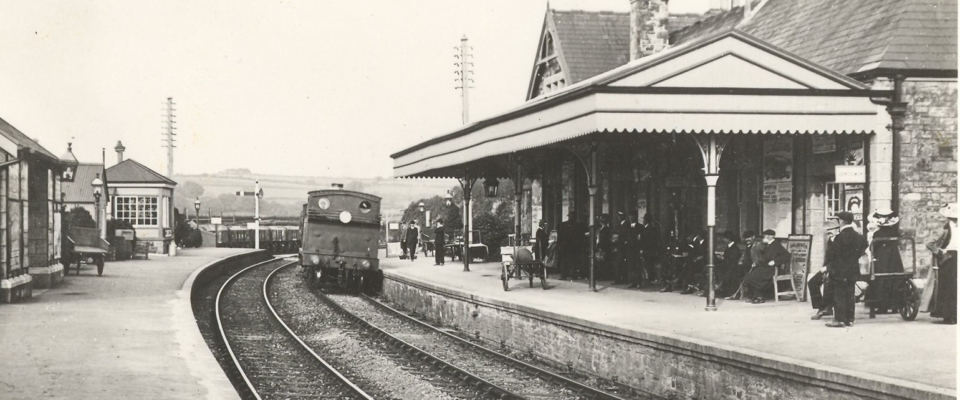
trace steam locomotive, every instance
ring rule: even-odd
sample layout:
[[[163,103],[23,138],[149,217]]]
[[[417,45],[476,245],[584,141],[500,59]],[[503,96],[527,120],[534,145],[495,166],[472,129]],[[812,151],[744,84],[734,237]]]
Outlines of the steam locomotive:
[[[369,194],[339,189],[309,191],[307,202],[302,209],[300,223],[300,237],[302,241],[299,254],[299,262],[310,285],[318,288],[324,285],[332,285],[358,292],[371,292],[379,290],[382,283],[382,272],[379,268],[378,251],[380,223],[380,198]]]

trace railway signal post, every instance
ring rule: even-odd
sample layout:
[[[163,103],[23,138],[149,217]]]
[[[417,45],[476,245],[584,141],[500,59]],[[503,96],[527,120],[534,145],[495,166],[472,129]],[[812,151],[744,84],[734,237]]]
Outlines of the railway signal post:
[[[254,228],[255,232],[254,237],[254,248],[259,250],[259,230],[260,218],[259,213],[260,205],[260,201],[263,196],[263,190],[259,186],[259,181],[255,181],[255,188],[253,192],[245,191],[237,191],[236,195],[241,197],[248,196],[255,196],[255,215]]]

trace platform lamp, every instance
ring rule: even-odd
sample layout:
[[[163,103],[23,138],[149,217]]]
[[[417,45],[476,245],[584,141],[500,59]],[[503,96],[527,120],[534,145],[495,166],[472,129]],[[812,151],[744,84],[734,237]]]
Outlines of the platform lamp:
[[[199,226],[199,221],[200,221],[199,217],[199,213],[201,206],[201,202],[198,196],[194,202],[194,204],[196,213],[197,223]]]
[[[418,205],[418,209],[421,215],[421,218],[425,217],[424,216],[425,209],[425,205],[421,200]],[[426,221],[425,218],[422,225],[425,226],[426,226]]]
[[[65,192],[61,192],[60,194],[61,202],[61,213],[66,213],[68,210],[67,204],[65,202],[66,193]]]
[[[91,183],[93,188],[93,192],[95,203],[96,217],[97,229],[100,230],[100,208],[99,204],[102,194],[102,190],[103,182],[100,177],[100,173],[97,173],[95,179]]]
[[[450,190],[446,190],[446,194],[444,197],[444,203],[447,207],[452,206],[453,202],[453,197]]]
[[[499,180],[495,178],[489,178],[489,177],[484,180],[483,184],[485,192],[486,197],[493,198],[497,196],[498,192],[499,184]]]

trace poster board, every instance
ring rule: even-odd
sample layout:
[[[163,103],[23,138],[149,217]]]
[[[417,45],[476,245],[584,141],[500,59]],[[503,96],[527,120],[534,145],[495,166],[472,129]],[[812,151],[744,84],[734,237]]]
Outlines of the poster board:
[[[800,295],[801,301],[807,301],[807,292],[806,288],[809,269],[810,258],[812,242],[812,235],[805,234],[799,235],[789,235],[787,241],[787,250],[791,255],[790,268],[793,278],[794,284]]]

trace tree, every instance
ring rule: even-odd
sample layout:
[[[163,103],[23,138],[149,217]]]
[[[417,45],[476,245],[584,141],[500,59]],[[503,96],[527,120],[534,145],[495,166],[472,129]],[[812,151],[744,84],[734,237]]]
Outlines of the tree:
[[[201,185],[193,181],[187,181],[177,190],[185,196],[183,197],[194,199],[203,195],[205,188]]]
[[[68,220],[69,227],[86,228],[97,228],[97,225],[90,212],[83,208],[78,206],[69,211]]]

